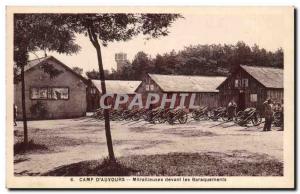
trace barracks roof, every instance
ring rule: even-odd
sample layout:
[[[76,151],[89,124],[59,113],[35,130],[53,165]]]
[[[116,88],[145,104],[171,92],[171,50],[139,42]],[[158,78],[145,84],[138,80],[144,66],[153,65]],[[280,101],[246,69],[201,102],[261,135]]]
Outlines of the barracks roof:
[[[38,65],[43,64],[43,65],[47,65],[47,63],[42,63],[45,62],[48,60],[51,60],[56,62],[58,64],[64,67],[64,68],[72,73],[79,78],[85,82],[88,80],[81,75],[72,70],[71,68],[60,61],[54,57],[52,56],[48,56],[46,57],[39,58],[32,60],[28,61],[24,68],[24,70],[25,72],[32,69]],[[20,73],[20,72],[21,71],[17,72],[17,75],[21,74]]]
[[[263,67],[251,66],[241,65],[242,70],[243,69],[255,79],[263,85],[268,88],[283,88],[283,69],[270,67]]]
[[[141,83],[141,81],[133,81],[115,80],[105,80],[107,93],[114,94],[135,94],[135,91]],[[93,84],[98,90],[101,94],[102,92],[101,85],[101,81],[99,80],[91,80]]]
[[[25,67],[24,68],[25,72],[26,71],[34,67],[42,62],[43,62],[50,58],[55,58],[51,56],[47,56],[47,57],[38,58],[33,60],[28,61]]]
[[[227,77],[215,76],[196,76],[174,75],[168,75],[152,74],[148,74],[151,78],[164,92],[218,92],[217,88],[226,78]]]

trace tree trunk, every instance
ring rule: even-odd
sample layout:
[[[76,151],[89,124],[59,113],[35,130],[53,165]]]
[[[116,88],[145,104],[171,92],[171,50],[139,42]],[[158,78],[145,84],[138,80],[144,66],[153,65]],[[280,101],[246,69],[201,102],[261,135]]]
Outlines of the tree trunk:
[[[104,109],[105,130],[106,136],[107,144],[109,155],[109,159],[114,162],[115,160],[114,152],[113,149],[111,133],[110,126],[109,110],[108,109]],[[101,82],[101,88],[103,96],[105,93],[106,95],[106,89],[104,72],[102,60],[101,50],[100,45],[99,47],[95,47],[97,52],[98,63],[99,69],[99,74]],[[107,98],[105,98],[104,103],[106,106],[107,104]]]
[[[101,85],[102,95],[106,94],[106,90],[105,79],[103,64],[102,59],[101,48],[97,37],[93,27],[93,24],[88,21],[89,25],[87,29],[89,38],[91,42],[95,48],[97,52],[98,65],[99,69],[99,78],[101,81]],[[113,147],[111,134],[110,125],[109,110],[104,108],[105,131],[107,144],[109,156],[109,160],[112,162],[116,162],[113,149]],[[108,106],[107,105],[107,98],[105,98],[104,103],[104,105]]]
[[[25,95],[25,83],[24,68],[25,64],[21,64],[21,78],[22,92],[21,90],[22,96],[22,116],[23,120],[24,136],[24,142],[23,142],[26,146],[28,143],[28,137],[27,120],[26,112]]]

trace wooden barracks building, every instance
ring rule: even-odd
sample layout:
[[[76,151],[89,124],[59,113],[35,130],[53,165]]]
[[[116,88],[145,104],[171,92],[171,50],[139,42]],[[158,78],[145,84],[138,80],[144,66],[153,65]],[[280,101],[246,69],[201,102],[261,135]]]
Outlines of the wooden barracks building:
[[[128,101],[126,104],[122,104],[122,107],[125,108],[128,106],[134,96],[135,96],[136,92],[135,92],[138,87],[141,83],[141,81],[137,81],[117,80],[107,80],[105,81],[106,87],[106,92],[107,94],[111,94],[115,95],[112,97],[108,97],[108,104],[114,106],[115,100],[117,94],[127,94],[129,97]],[[88,101],[87,107],[87,111],[90,112],[94,111],[98,108],[100,107],[100,100],[102,93],[101,85],[101,81],[99,80],[89,80],[89,82],[87,92],[87,103]]]
[[[69,67],[52,56],[41,58],[30,61],[28,63],[25,67],[25,97],[27,117],[29,119],[56,119],[78,117],[86,115],[87,104],[86,99],[86,79],[80,75],[76,73]],[[22,119],[22,110],[21,87],[21,82],[16,82],[14,85],[14,104],[18,107],[17,112],[17,119]],[[46,72],[51,68],[55,68],[55,70],[60,72],[56,77],[51,76]],[[18,72],[16,77],[20,76]]]
[[[217,88],[220,92],[221,105],[226,106],[231,99],[234,99],[237,103],[239,110],[243,110],[248,107],[256,107],[258,110],[263,111],[263,103],[266,99],[270,98],[275,102],[282,103],[284,95],[283,82],[283,69],[278,68],[266,67],[250,66],[240,65],[224,82],[220,84]]]
[[[185,106],[188,106],[192,92],[196,94],[195,103],[196,106],[207,106],[211,108],[222,106],[227,106],[228,102],[233,99],[237,102],[239,111],[249,107],[255,107],[262,111],[263,102],[270,97],[273,101],[281,103],[283,100],[284,89],[283,88],[283,69],[267,67],[257,67],[240,65],[229,77],[203,76],[169,75],[151,74],[147,74],[142,81],[106,80],[107,93],[116,94],[129,94],[129,103],[136,93],[142,94],[143,102],[146,102],[147,93],[158,93],[161,97],[164,93],[168,94],[168,99],[172,98],[172,94],[177,94],[175,106],[180,105],[180,93],[184,93],[188,94]],[[85,116],[86,112],[93,111],[100,107],[101,87],[99,80],[88,80],[75,72],[70,68],[52,56],[42,58],[29,61],[25,68],[25,98],[27,115],[28,119],[59,119]],[[21,82],[14,83],[14,103],[18,108],[17,120],[22,118]],[[51,67],[60,72],[57,76],[53,77],[49,75],[46,70]],[[110,100],[110,104],[114,104],[114,97]],[[161,106],[159,101],[156,106]]]
[[[176,93],[177,95],[175,107],[180,104],[180,100],[179,93],[185,93],[189,95],[187,98],[185,105],[187,107],[189,103],[192,92],[196,94],[195,102],[194,105],[199,106],[207,106],[210,108],[219,107],[219,92],[217,88],[227,77],[197,76],[175,75],[147,74],[142,82],[142,84],[137,88],[136,92],[142,94],[143,102],[145,102],[147,97],[147,93],[158,93],[161,97],[164,93],[168,93],[168,99],[172,98],[172,94]],[[159,101],[156,106],[160,106],[161,101]]]

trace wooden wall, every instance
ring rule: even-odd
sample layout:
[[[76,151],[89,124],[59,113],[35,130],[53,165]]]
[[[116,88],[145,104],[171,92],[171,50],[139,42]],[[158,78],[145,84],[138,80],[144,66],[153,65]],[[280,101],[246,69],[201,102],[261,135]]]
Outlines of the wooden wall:
[[[93,112],[97,109],[100,108],[100,100],[102,95],[90,82],[87,89],[87,111],[89,112]],[[126,109],[129,105],[133,98],[134,98],[135,94],[128,94],[128,96],[129,98],[127,103],[122,104],[118,107]],[[114,94],[113,97],[107,97],[107,101],[108,105],[113,105],[110,107],[114,108],[115,103],[117,94]],[[92,92],[92,90],[95,90],[95,92]]]
[[[87,105],[87,112],[93,112],[100,107],[100,94],[98,90],[97,91],[96,87],[93,87],[91,81],[89,81],[89,82],[86,92],[87,90],[87,99],[86,97]]]
[[[25,98],[27,118],[30,119],[61,119],[85,116],[86,114],[87,103],[86,102],[86,84],[80,79],[67,69],[58,63],[54,60],[49,60],[46,62],[63,72],[54,78],[50,78],[49,74],[45,73],[40,64],[25,72]],[[46,88],[48,87],[65,87],[69,88],[69,99],[64,100],[62,99],[58,100],[44,99],[31,99],[31,88]],[[16,104],[18,108],[17,113],[17,119],[22,120],[22,109],[21,86],[21,82],[14,84],[14,104]],[[47,113],[41,118],[40,115],[36,115],[31,112],[31,107],[37,104],[38,102],[42,103],[46,109]]]
[[[177,94],[176,102],[175,103],[175,107],[180,105],[180,92],[164,92],[147,74],[143,80],[142,79],[142,84],[137,88],[136,92],[142,94],[143,102],[144,106],[147,99],[147,95],[150,93],[154,93],[159,94],[160,98],[160,101],[155,105],[152,107],[157,107],[161,105],[161,101],[163,94],[167,94],[169,100],[172,96],[172,94]],[[195,101],[195,105],[198,106],[207,106],[210,108],[214,108],[219,106],[219,93],[217,92],[203,92],[199,93],[200,92],[196,93]],[[185,101],[185,106],[188,107],[192,93],[190,92],[186,93],[187,92],[182,92],[187,94],[188,94]],[[153,90],[146,90],[147,85],[154,85]],[[170,103],[167,103],[168,108]]]
[[[267,98],[270,98],[274,101],[272,102],[279,103],[283,103],[284,95],[283,89],[268,89],[267,92]]]
[[[267,89],[250,75],[241,68],[239,68],[239,70],[228,77],[228,79],[219,87],[220,95],[220,101],[222,106],[226,106],[229,102],[233,98],[237,103],[240,109],[241,109],[241,104],[239,101],[240,97],[244,92],[245,100],[245,108],[250,107],[254,107],[258,109],[259,111],[263,112],[263,103],[266,99],[270,97],[270,98],[280,100],[278,99],[283,99],[283,89]],[[235,80],[241,80],[243,79],[247,79],[248,81],[248,86],[235,87]],[[254,94],[258,95],[257,96],[257,101],[255,102],[251,100],[251,95],[253,95]]]
[[[196,105],[201,106],[208,106],[210,109],[215,108],[220,106],[220,99],[219,92],[207,92],[205,93],[197,93],[196,98]]]

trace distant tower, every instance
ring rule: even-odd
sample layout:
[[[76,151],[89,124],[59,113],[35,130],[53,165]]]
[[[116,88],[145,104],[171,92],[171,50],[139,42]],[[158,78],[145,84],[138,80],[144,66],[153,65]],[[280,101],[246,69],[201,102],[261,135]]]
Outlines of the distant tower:
[[[115,56],[115,60],[117,64],[117,71],[121,71],[126,65],[128,60],[127,59],[127,54],[125,53],[119,52],[121,53],[116,53]]]

